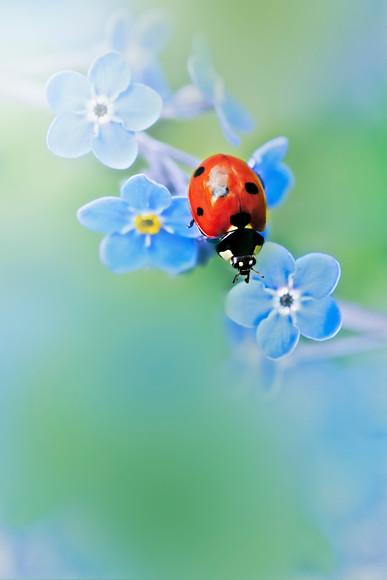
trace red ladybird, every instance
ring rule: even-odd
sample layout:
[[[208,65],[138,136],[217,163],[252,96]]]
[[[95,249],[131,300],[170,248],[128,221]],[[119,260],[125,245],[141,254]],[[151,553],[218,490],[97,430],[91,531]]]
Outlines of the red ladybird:
[[[208,237],[218,238],[217,251],[222,258],[230,261],[232,266],[238,270],[238,274],[234,277],[234,283],[241,274],[246,276],[245,281],[249,282],[250,270],[256,263],[254,254],[261,249],[264,239],[258,232],[264,230],[266,223],[266,199],[262,182],[257,175],[244,161],[230,155],[218,154],[206,159],[194,172],[190,182],[188,196],[192,215],[200,231]]]

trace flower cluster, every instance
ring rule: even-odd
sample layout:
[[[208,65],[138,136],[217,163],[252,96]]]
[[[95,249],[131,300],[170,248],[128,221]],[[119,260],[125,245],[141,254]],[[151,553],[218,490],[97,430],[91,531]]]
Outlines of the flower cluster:
[[[224,82],[215,69],[205,40],[199,36],[194,40],[192,52],[187,61],[187,69],[191,82],[173,93],[167,81],[158,58],[170,35],[170,20],[163,11],[147,11],[136,19],[116,18],[110,26],[109,49],[92,63],[86,76],[75,71],[67,70],[54,74],[47,83],[47,100],[56,116],[49,129],[47,139],[49,149],[57,155],[72,158],[92,152],[99,161],[113,169],[128,169],[140,153],[146,164],[143,173],[131,176],[122,184],[120,197],[102,197],[82,206],[78,212],[79,223],[90,229],[105,234],[100,246],[100,259],[105,266],[115,273],[128,273],[140,268],[155,267],[173,276],[205,262],[214,250],[193,223],[187,198],[190,175],[184,167],[199,168],[200,160],[149,135],[144,132],[160,119],[192,118],[212,109],[218,117],[223,134],[232,146],[240,143],[239,134],[253,130],[254,119],[227,90]],[[258,267],[264,278],[254,277],[249,284],[240,283],[231,290],[226,301],[226,313],[236,324],[256,329],[256,340],[265,356],[276,359],[290,353],[295,347],[301,335],[316,340],[328,339],[338,332],[341,323],[339,308],[330,296],[338,281],[341,269],[334,258],[321,254],[310,254],[295,261],[286,249],[266,241],[258,258]],[[292,170],[283,162],[289,146],[286,137],[278,137],[267,142],[252,153],[247,165],[257,174],[264,189],[269,211],[284,202],[294,182]],[[240,255],[240,268],[248,258],[249,269],[256,258]],[[245,195],[256,193],[257,186],[247,182]],[[229,188],[219,182],[219,187],[228,194]],[[268,238],[267,230],[262,234]]]

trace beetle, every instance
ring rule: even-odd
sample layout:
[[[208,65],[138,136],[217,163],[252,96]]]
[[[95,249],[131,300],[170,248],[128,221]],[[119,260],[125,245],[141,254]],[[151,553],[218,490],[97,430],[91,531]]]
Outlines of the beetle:
[[[264,239],[260,232],[265,229],[267,208],[263,182],[255,172],[242,160],[234,156],[223,154],[216,154],[204,160],[192,175],[189,186],[188,197],[193,220],[190,224],[196,223],[199,229],[207,238],[218,238],[216,247],[218,254],[224,259],[230,262],[233,268],[239,270],[233,279],[234,284],[240,275],[245,276],[245,283],[249,282],[251,270],[256,263],[255,255],[263,247]]]

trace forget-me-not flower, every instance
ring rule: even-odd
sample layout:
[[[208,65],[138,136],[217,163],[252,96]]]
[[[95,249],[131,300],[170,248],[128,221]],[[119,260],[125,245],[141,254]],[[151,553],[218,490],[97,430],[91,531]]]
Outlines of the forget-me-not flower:
[[[58,116],[52,123],[48,132],[47,141],[49,149],[56,155],[72,158],[78,157],[92,151],[101,162],[110,167],[118,169],[125,169],[133,163],[138,153],[138,145],[136,139],[136,132],[145,130],[158,120],[162,107],[162,99],[154,90],[144,85],[132,82],[130,69],[121,55],[116,52],[108,52],[96,60],[90,67],[87,77],[74,71],[63,71],[52,76],[47,85],[47,99],[52,109]]]
[[[193,83],[199,90],[209,105],[213,106],[220,122],[222,130],[227,140],[233,145],[239,145],[240,139],[236,132],[246,133],[252,130],[256,124],[251,114],[246,111],[226,89],[223,78],[218,75],[212,63],[210,53],[206,42],[203,37],[199,36],[194,41],[193,46],[193,50],[187,64],[189,74]]]
[[[159,54],[170,39],[172,26],[172,18],[167,11],[160,9],[150,9],[141,13],[136,17],[131,17],[128,13],[115,15],[110,25],[110,38],[109,42],[113,50],[121,53],[130,66],[135,81],[146,85],[154,89],[165,99],[170,95],[171,91],[158,58]]]
[[[341,316],[338,306],[330,295],[337,285],[340,275],[340,266],[334,258],[326,254],[312,253],[295,260],[287,250],[278,244],[267,242],[257,257],[257,266],[265,278],[251,280],[249,284],[241,283],[229,291],[226,301],[226,313],[234,321],[243,326],[256,328],[256,338],[258,345],[267,357],[277,359],[292,352],[298,343],[300,335],[316,340],[323,340],[333,337],[341,328]]]
[[[121,187],[121,197],[102,197],[87,204],[79,209],[77,216],[81,224],[95,231],[107,234],[100,244],[100,257],[103,264],[115,273],[126,273],[143,267],[152,266],[171,274],[176,274],[191,268],[197,263],[198,248],[195,238],[200,236],[199,229],[187,227],[192,218],[187,197],[179,196],[172,197],[167,188],[144,175],[140,174],[129,178]]]
[[[278,137],[267,142],[256,150],[249,159],[248,164],[253,170],[263,180],[268,208],[272,208],[277,206],[284,201],[294,182],[293,174],[289,167],[282,162],[286,155],[288,148],[288,139],[285,137]]]

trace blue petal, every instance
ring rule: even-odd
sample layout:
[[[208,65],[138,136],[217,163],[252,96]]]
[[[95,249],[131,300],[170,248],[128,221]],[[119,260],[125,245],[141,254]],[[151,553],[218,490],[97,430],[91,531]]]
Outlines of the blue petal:
[[[128,32],[132,23],[131,20],[127,14],[123,15],[119,13],[113,15],[113,17],[109,23],[109,34],[110,38],[109,43],[112,49],[117,52],[124,54],[126,51],[128,43]]]
[[[223,111],[221,104],[215,103],[214,107],[220,123],[222,131],[227,140],[231,145],[236,146],[240,145],[241,139],[233,129],[229,121]]]
[[[111,25],[111,38],[110,43],[113,49],[125,55],[132,70],[133,80],[154,89],[165,101],[171,94],[171,90],[167,82],[161,66],[156,60],[156,56],[164,47],[170,36],[172,21],[170,14],[162,9],[151,9],[140,14],[135,21],[121,15],[116,16]]]
[[[278,165],[272,166],[263,165],[261,168],[257,166],[256,172],[263,181],[268,207],[271,209],[277,206],[284,201],[294,183],[294,179],[293,174],[289,167],[282,163],[276,164]]]
[[[225,328],[227,337],[229,342],[230,342],[231,348],[234,352],[242,348],[243,349],[245,345],[254,345],[254,348],[257,349],[256,340],[256,328],[243,326],[235,322],[229,318],[226,318],[225,323]]]
[[[288,148],[288,139],[285,137],[279,137],[271,140],[267,142],[256,150],[252,155],[248,163],[250,167],[252,167],[257,164],[262,167],[275,164],[280,161],[284,158],[287,152]]]
[[[212,65],[210,54],[206,40],[202,35],[197,35],[194,40],[192,53],[187,62],[187,66],[188,72],[192,81],[199,89],[208,102],[213,104],[215,99],[215,85],[221,81]]]
[[[131,131],[141,131],[149,127],[157,121],[161,113],[163,103],[160,95],[150,88],[145,85],[134,83],[116,99],[114,106],[114,114],[124,124],[125,128]]]
[[[189,181],[189,176],[170,156],[161,156],[154,151],[150,153],[148,160],[151,169],[147,170],[147,176],[156,181],[164,184],[169,190],[172,196],[183,196],[187,198],[187,194]]]
[[[48,81],[46,87],[46,94],[49,105],[54,112],[58,115],[67,112],[79,113],[86,112],[87,107],[87,103],[91,98],[91,88],[85,76],[79,73],[71,71],[64,71],[54,74]]]
[[[320,253],[310,253],[296,260],[295,265],[295,271],[293,276],[294,286],[301,292],[303,296],[309,296],[316,299],[320,299],[325,297],[332,293],[336,286],[340,277],[340,266],[336,259],[329,255]]]
[[[208,239],[204,235],[195,240],[198,250],[197,265],[205,266],[211,258],[215,256],[216,252],[213,244],[209,243]]]
[[[272,312],[269,317],[263,320],[258,326],[256,335],[258,344],[264,353],[268,358],[277,359],[282,357],[292,352],[295,348],[299,340],[300,330],[294,326],[291,316],[280,314],[278,310]]]
[[[251,327],[255,326],[268,316],[273,308],[273,295],[267,292],[262,282],[256,280],[252,280],[247,284],[242,282],[232,288],[227,295],[225,305],[225,309],[227,316],[237,323],[243,326]]]
[[[255,122],[252,116],[246,111],[242,107],[224,87],[223,79],[217,74],[212,64],[207,44],[205,40],[202,36],[198,36],[194,41],[192,54],[188,60],[188,71],[192,81],[199,89],[207,101],[215,107],[215,110],[219,118],[222,130],[226,138],[234,147],[240,143],[240,139],[233,129],[245,132],[250,131],[253,127]]]
[[[169,40],[171,35],[173,23],[171,15],[168,11],[161,9],[153,9],[142,12],[137,18],[133,32],[135,33],[135,40],[141,47],[154,54],[160,53]]]
[[[93,86],[97,96],[105,96],[114,99],[123,91],[128,88],[131,78],[131,73],[129,68],[123,58],[119,53],[111,51],[96,60],[91,66],[88,73],[88,80]]]
[[[270,242],[265,242],[262,249],[257,257],[257,269],[264,275],[263,284],[270,288],[277,289],[288,286],[289,276],[294,272],[295,266],[295,261],[291,254],[283,247],[281,245]]]
[[[114,122],[99,125],[99,130],[98,135],[93,138],[92,143],[92,150],[96,157],[104,164],[112,168],[119,169],[125,169],[132,165],[136,158],[138,153],[138,145],[134,133],[126,130],[122,125]]]
[[[87,120],[86,116],[73,113],[64,113],[55,119],[49,128],[47,136],[47,145],[51,152],[62,157],[75,158],[90,152],[92,137],[94,133],[94,125]]]
[[[153,60],[141,71],[136,71],[136,81],[145,85],[146,85],[156,91],[162,98],[165,102],[172,94],[172,91],[167,81],[163,70],[161,65],[157,61]]]
[[[143,174],[139,174],[133,176],[126,181],[121,188],[121,196],[128,202],[130,209],[141,214],[148,214],[150,213],[159,214],[171,204],[171,195],[167,188],[149,178]]]
[[[272,208],[283,202],[294,182],[293,172],[281,161],[286,154],[288,147],[288,140],[284,137],[279,137],[266,143],[255,151],[247,164],[263,179],[268,207]]]
[[[249,132],[254,129],[255,123],[255,119],[226,89],[225,94],[225,99],[222,101],[221,105],[223,112],[231,126],[236,130],[245,133]]]
[[[170,274],[177,274],[181,272],[194,267],[197,261],[198,249],[195,240],[174,235],[167,232],[161,228],[159,233],[151,236],[151,245],[148,250],[149,255],[151,262],[155,267],[164,271]]]
[[[164,108],[163,115],[167,116],[167,118],[192,118],[208,110],[212,107],[202,94],[198,87],[193,84],[185,85],[180,89],[169,99]]]
[[[296,324],[300,330],[301,334],[308,338],[316,340],[324,340],[333,337],[340,330],[341,324],[341,314],[338,305],[332,297],[328,296],[319,300],[309,299],[302,302],[300,308],[296,313]]]
[[[178,235],[189,238],[196,238],[202,235],[195,224],[191,227],[188,227],[192,219],[192,215],[189,207],[188,198],[183,196],[174,196],[170,206],[162,212],[163,224],[168,230],[171,229],[173,234],[174,233]]]
[[[117,233],[111,233],[102,240],[100,247],[100,258],[102,263],[108,268],[115,273],[124,273],[133,271],[146,265],[148,260],[145,243],[147,237],[136,230],[132,230],[124,235]]]
[[[128,225],[130,218],[129,208],[127,202],[120,198],[114,197],[104,197],[95,200],[81,207],[77,213],[77,218],[82,225],[97,232],[104,233],[118,232]]]

